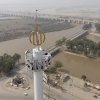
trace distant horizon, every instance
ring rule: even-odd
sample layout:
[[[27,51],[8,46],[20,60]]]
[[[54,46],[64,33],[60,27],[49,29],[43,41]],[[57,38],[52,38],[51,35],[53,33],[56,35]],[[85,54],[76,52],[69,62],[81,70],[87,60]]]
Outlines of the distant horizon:
[[[43,10],[52,9],[56,10],[57,9],[61,9],[70,10],[70,11],[74,9],[75,10],[81,10],[81,9],[85,10],[83,9],[87,10],[85,9],[90,10],[94,10],[92,9],[100,10],[100,6],[76,6],[62,7],[42,7],[44,8],[40,7],[35,7],[31,4],[25,5],[27,4],[0,4],[0,9],[5,10],[17,10],[21,9],[22,10],[27,10],[25,9],[29,10],[34,9],[32,10],[37,9]]]
[[[12,9],[17,9],[15,10],[22,9],[30,9],[28,10],[33,9],[58,9],[63,8],[67,9],[65,8],[69,9],[71,8],[74,9],[78,9],[82,8],[87,9],[85,8],[90,9],[91,9],[95,8],[100,9],[100,0],[41,0],[43,1],[39,0],[16,0],[18,1],[14,0],[0,0],[0,9],[9,9],[7,10]]]

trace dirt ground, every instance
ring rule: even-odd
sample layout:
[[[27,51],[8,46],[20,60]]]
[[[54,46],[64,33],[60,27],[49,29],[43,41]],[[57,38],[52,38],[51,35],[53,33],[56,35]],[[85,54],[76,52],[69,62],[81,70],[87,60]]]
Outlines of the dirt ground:
[[[92,82],[100,84],[100,61],[98,60],[93,59],[85,57],[81,57],[76,55],[69,54],[69,53],[62,52],[60,53],[53,58],[52,61],[52,65],[57,59],[57,61],[61,61],[63,64],[62,70],[63,69],[69,72],[70,72],[71,75],[81,78],[82,75],[86,75],[88,80],[92,81]]]
[[[100,42],[100,33],[94,33],[87,35],[87,38],[95,42]]]

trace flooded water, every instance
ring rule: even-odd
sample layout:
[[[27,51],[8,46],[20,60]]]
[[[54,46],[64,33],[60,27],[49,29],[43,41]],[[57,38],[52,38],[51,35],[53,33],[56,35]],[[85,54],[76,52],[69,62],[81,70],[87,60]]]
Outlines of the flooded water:
[[[91,59],[79,57],[64,53],[61,53],[59,54],[53,58],[54,62],[55,60],[59,60],[62,61],[64,66],[63,68],[67,70],[73,75],[79,77],[80,77],[85,74],[89,80],[94,81],[92,82],[100,83],[100,61],[98,61]],[[3,42],[0,43],[0,56],[4,54],[5,53],[12,55],[15,53],[19,53],[21,55],[22,59],[20,61],[24,62],[24,55],[26,54],[24,54],[26,50],[30,50],[34,47],[30,44],[28,36],[27,38],[23,38],[12,40],[7,41]],[[43,47],[44,49],[49,48],[55,44],[55,40],[56,41],[62,38],[63,36],[68,37],[76,32],[80,31],[82,29],[78,26],[76,27],[71,29],[55,32],[51,32],[46,34],[46,40],[44,44],[43,43]]]
[[[3,42],[0,43],[0,55],[3,55],[5,53],[9,53],[7,54],[14,55],[12,54],[17,53],[21,54],[22,58],[21,61],[24,61],[24,53],[26,50],[30,50],[34,47],[30,44],[29,39],[28,37],[24,38],[23,38],[12,40],[7,41]],[[46,36],[46,40],[44,44],[43,45],[44,50],[45,49],[50,48],[50,47],[55,45],[55,42],[63,37],[69,37],[71,35],[76,34],[74,33],[80,31],[82,26],[78,26],[67,30],[60,31],[47,33]]]
[[[82,57],[78,57],[80,56],[69,54],[64,52],[59,54],[53,58],[53,62],[56,60],[58,60],[62,62],[63,63],[63,67],[61,67],[67,71],[69,71],[71,75],[81,78],[82,75],[86,75],[89,80],[95,83],[99,83],[100,85],[100,60],[95,60],[90,58]]]

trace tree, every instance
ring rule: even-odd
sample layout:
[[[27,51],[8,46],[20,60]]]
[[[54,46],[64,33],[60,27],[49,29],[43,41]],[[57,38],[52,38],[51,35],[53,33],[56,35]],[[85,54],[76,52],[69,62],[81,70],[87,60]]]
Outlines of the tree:
[[[57,40],[56,42],[56,46],[61,46],[62,45],[62,41],[61,40]]]
[[[74,45],[73,41],[68,40],[66,43],[67,48],[72,50]]]
[[[17,60],[18,62],[21,57],[19,54],[17,54],[13,55],[15,56],[11,56],[5,53],[3,56],[0,56],[0,72],[6,73],[6,74],[10,72],[12,68],[13,69]]]
[[[95,58],[96,57],[100,57],[100,43],[96,43],[91,40],[84,38],[80,39],[78,39],[71,41],[67,41],[66,44],[67,50],[68,50],[75,53],[83,54],[89,57]]]
[[[2,71],[3,61],[3,57],[1,55],[0,57],[0,73]]]
[[[61,68],[63,66],[61,62],[59,61],[55,61],[54,63],[54,67],[57,68]]]
[[[56,42],[56,46],[60,46],[66,43],[66,38],[64,36],[61,40],[57,40]]]
[[[54,65],[52,65],[54,66],[44,72],[49,73],[55,74],[57,72],[57,68],[58,68],[62,67],[62,63],[59,61],[55,61]]]
[[[61,40],[63,44],[66,42],[66,38],[64,36]]]
[[[6,63],[6,60],[11,59],[11,56],[5,53],[3,56],[3,59]]]
[[[54,67],[50,67],[52,68],[45,70],[45,72],[51,74],[55,74],[57,70],[58,69]]]
[[[50,72],[52,73],[56,73],[56,69],[57,70],[55,67],[51,67]]]
[[[96,25],[96,29],[100,34],[100,24],[96,24],[95,27]]]
[[[90,24],[85,24],[83,27],[84,30],[87,30],[93,26]]]
[[[11,61],[8,61],[4,64],[3,69],[3,70],[5,73],[9,73],[11,70],[12,68],[13,70],[13,64],[15,64]]]
[[[81,79],[83,79],[85,81],[87,79],[86,75],[82,75]]]
[[[69,46],[71,42],[72,41],[68,40],[66,42],[66,46]]]
[[[16,53],[13,55],[13,59],[17,62],[19,63],[20,58],[21,60],[21,55],[20,55]]]
[[[1,57],[0,58],[0,71],[5,73],[9,73],[11,69],[15,66],[15,62],[12,57],[13,56],[7,55],[9,54],[5,54]]]

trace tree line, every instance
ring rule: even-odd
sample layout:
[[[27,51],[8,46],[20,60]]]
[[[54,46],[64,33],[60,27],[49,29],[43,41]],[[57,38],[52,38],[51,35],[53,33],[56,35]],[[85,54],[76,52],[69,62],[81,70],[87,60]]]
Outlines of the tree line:
[[[8,73],[15,67],[16,63],[19,63],[20,58],[21,60],[21,55],[20,55],[16,53],[12,56],[5,53],[3,56],[0,56],[0,73],[4,73],[7,74]]]
[[[96,26],[95,24],[97,32],[99,32],[100,34],[100,24],[96,24]]]
[[[85,24],[83,27],[84,30],[87,30],[91,28],[92,26],[92,24]]]
[[[67,50],[75,53],[82,54],[83,54],[89,57],[100,57],[100,42],[98,43],[94,42],[91,40],[84,38],[80,39],[79,39],[71,41],[70,40],[66,42]]]
[[[67,37],[62,37],[62,39],[56,41],[55,46],[60,46],[65,44],[67,39],[65,38]]]

